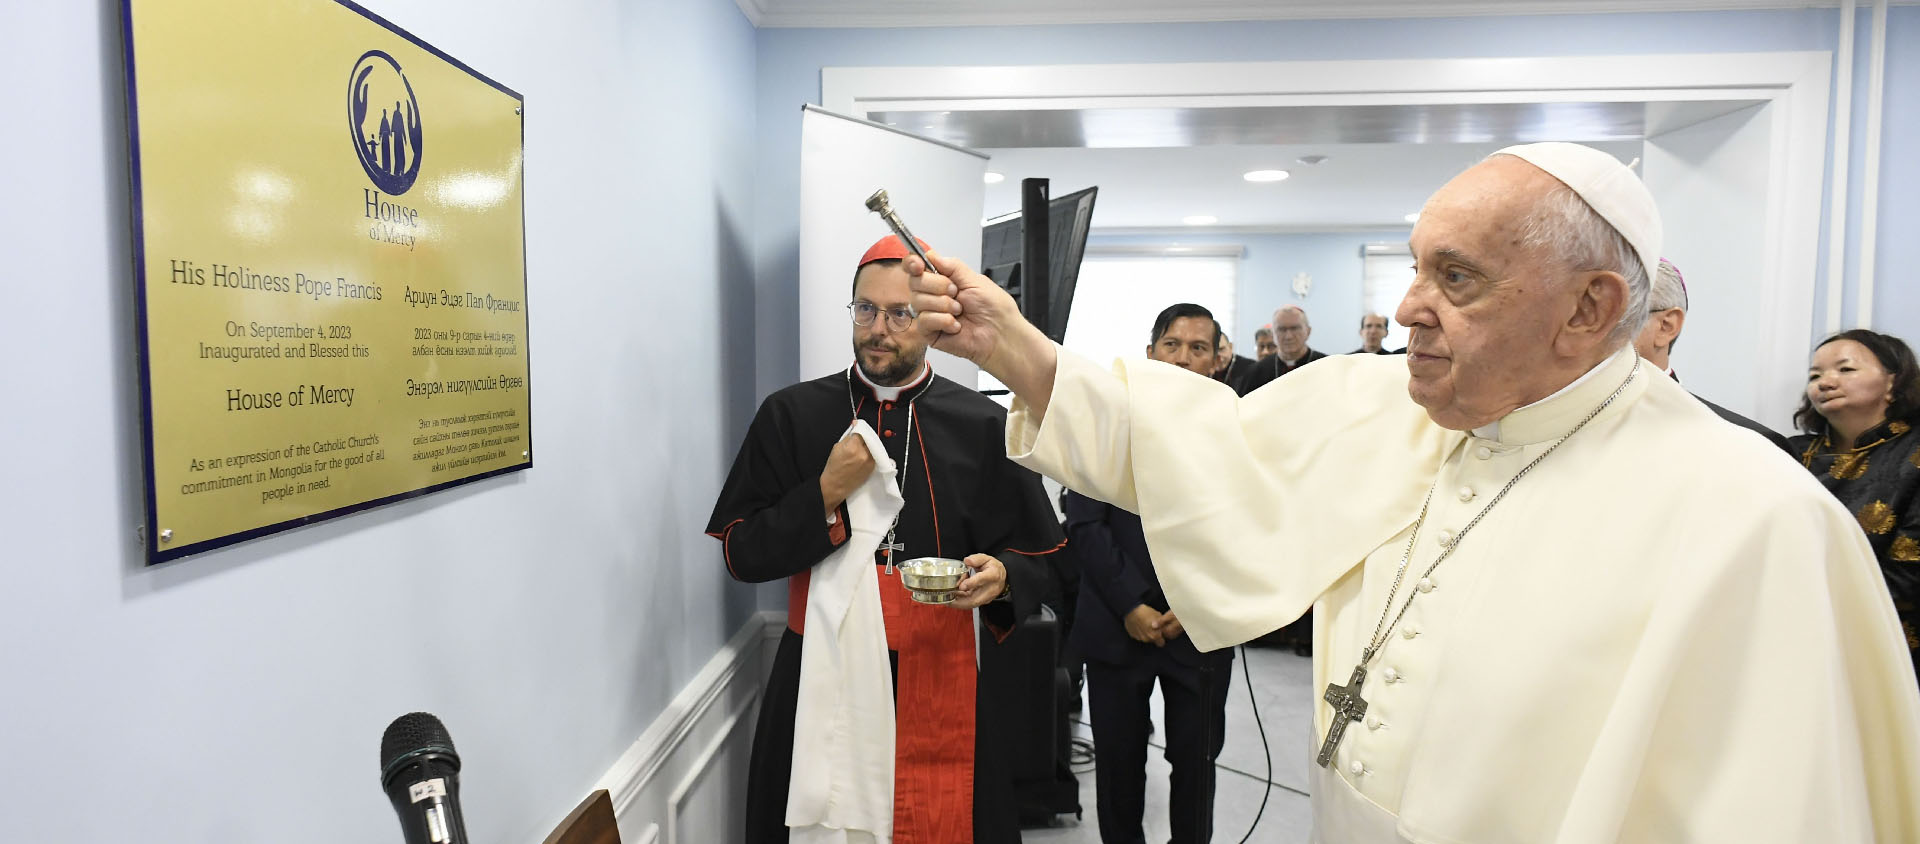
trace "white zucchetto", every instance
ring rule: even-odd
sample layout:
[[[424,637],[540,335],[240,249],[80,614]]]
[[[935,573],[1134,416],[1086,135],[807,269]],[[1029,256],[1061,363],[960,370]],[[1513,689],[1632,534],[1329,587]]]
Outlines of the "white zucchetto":
[[[1636,251],[1650,280],[1662,253],[1662,222],[1653,198],[1640,178],[1627,166],[1605,152],[1579,144],[1560,142],[1545,142],[1512,146],[1500,150],[1492,155],[1510,155],[1524,160],[1567,185],[1620,234]]]

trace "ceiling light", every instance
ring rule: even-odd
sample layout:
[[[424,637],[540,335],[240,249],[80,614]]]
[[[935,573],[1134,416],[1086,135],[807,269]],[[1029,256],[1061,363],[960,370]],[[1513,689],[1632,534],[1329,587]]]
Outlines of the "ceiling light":
[[[1405,221],[1408,223],[1417,223],[1421,215],[1418,211],[1404,216]]]
[[[1212,225],[1218,222],[1217,217],[1210,215],[1192,215],[1183,218],[1182,222],[1187,225],[1194,226],[1199,226]]]
[[[1171,253],[1180,253],[1189,252],[1193,251],[1191,247],[1177,246],[1166,247],[1165,251]]]
[[[1317,165],[1326,161],[1328,157],[1324,155],[1316,155],[1310,155],[1302,156],[1296,159],[1299,164],[1310,166]]]
[[[989,185],[1001,183],[1005,180],[1005,176],[999,172],[987,171],[984,175],[984,183]]]
[[[1288,171],[1282,170],[1267,169],[1250,171],[1243,174],[1243,179],[1249,182],[1260,183],[1278,182],[1286,180],[1290,175]]]

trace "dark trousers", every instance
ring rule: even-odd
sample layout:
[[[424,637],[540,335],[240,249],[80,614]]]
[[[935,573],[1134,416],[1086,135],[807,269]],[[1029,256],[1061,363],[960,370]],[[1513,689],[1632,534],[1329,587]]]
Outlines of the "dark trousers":
[[[1223,661],[1209,670],[1175,661],[1165,653],[1156,653],[1131,665],[1124,666],[1088,661],[1086,685],[1095,751],[1096,808],[1102,843],[1107,844],[1145,844],[1143,825],[1149,724],[1149,698],[1156,680],[1160,685],[1164,706],[1165,757],[1171,766],[1170,823],[1173,844],[1203,844],[1211,839],[1215,788],[1215,762],[1223,746],[1225,704],[1231,676],[1231,661]]]

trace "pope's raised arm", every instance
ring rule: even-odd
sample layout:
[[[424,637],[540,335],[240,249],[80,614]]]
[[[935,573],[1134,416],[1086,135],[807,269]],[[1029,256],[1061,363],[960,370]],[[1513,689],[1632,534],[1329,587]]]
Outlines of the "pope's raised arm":
[[[1060,348],[1022,318],[1009,294],[961,263],[932,254],[940,273],[917,273],[919,262],[908,259],[919,323],[943,350],[966,357],[1008,385],[1017,398],[1007,426],[1008,456],[1078,492],[1140,515],[1168,598],[1199,648],[1213,649],[1258,636],[1298,617],[1324,589],[1384,538],[1410,521],[1418,508],[1420,487],[1406,482],[1405,470],[1438,462],[1441,442],[1417,406],[1398,399],[1405,372],[1393,359],[1330,362],[1242,399],[1224,385],[1157,361],[1123,358],[1110,369]]]

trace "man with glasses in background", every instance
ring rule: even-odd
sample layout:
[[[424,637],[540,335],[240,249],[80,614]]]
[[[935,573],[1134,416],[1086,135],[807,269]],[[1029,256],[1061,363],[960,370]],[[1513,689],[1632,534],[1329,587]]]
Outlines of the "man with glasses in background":
[[[1310,348],[1308,342],[1312,328],[1305,312],[1300,306],[1288,304],[1274,311],[1272,326],[1277,345],[1276,354],[1259,362],[1245,383],[1245,392],[1250,393],[1262,386],[1309,363],[1326,357],[1325,353]]]
[[[909,303],[905,242],[891,234],[873,245],[857,264],[849,305],[855,361],[847,369],[781,389],[762,402],[714,509],[707,533],[723,543],[723,558],[733,578],[751,583],[787,580],[789,616],[761,706],[749,772],[746,840],[752,844],[784,844],[802,829],[859,829],[885,840],[1017,843],[1019,839],[1008,736],[977,716],[1002,690],[982,689],[975,648],[1000,642],[1052,592],[1046,557],[1065,542],[1039,476],[1008,461],[1003,450],[1005,409],[980,393],[932,373]],[[949,605],[916,603],[895,573],[896,564],[921,556],[961,559],[971,571]],[[883,628],[885,661],[861,663],[860,656],[878,654],[879,642],[849,641],[844,623],[872,594],[858,564],[875,569],[879,592],[870,627]],[[897,730],[846,712],[899,713]],[[898,500],[876,509],[873,485],[898,490]],[[884,450],[895,477],[875,477],[878,450]],[[847,813],[848,793],[868,797],[865,808]],[[826,635],[806,628],[815,619],[830,623]],[[876,764],[846,765],[841,753]],[[975,609],[986,635],[975,633]],[[864,675],[849,668],[878,665]]]

